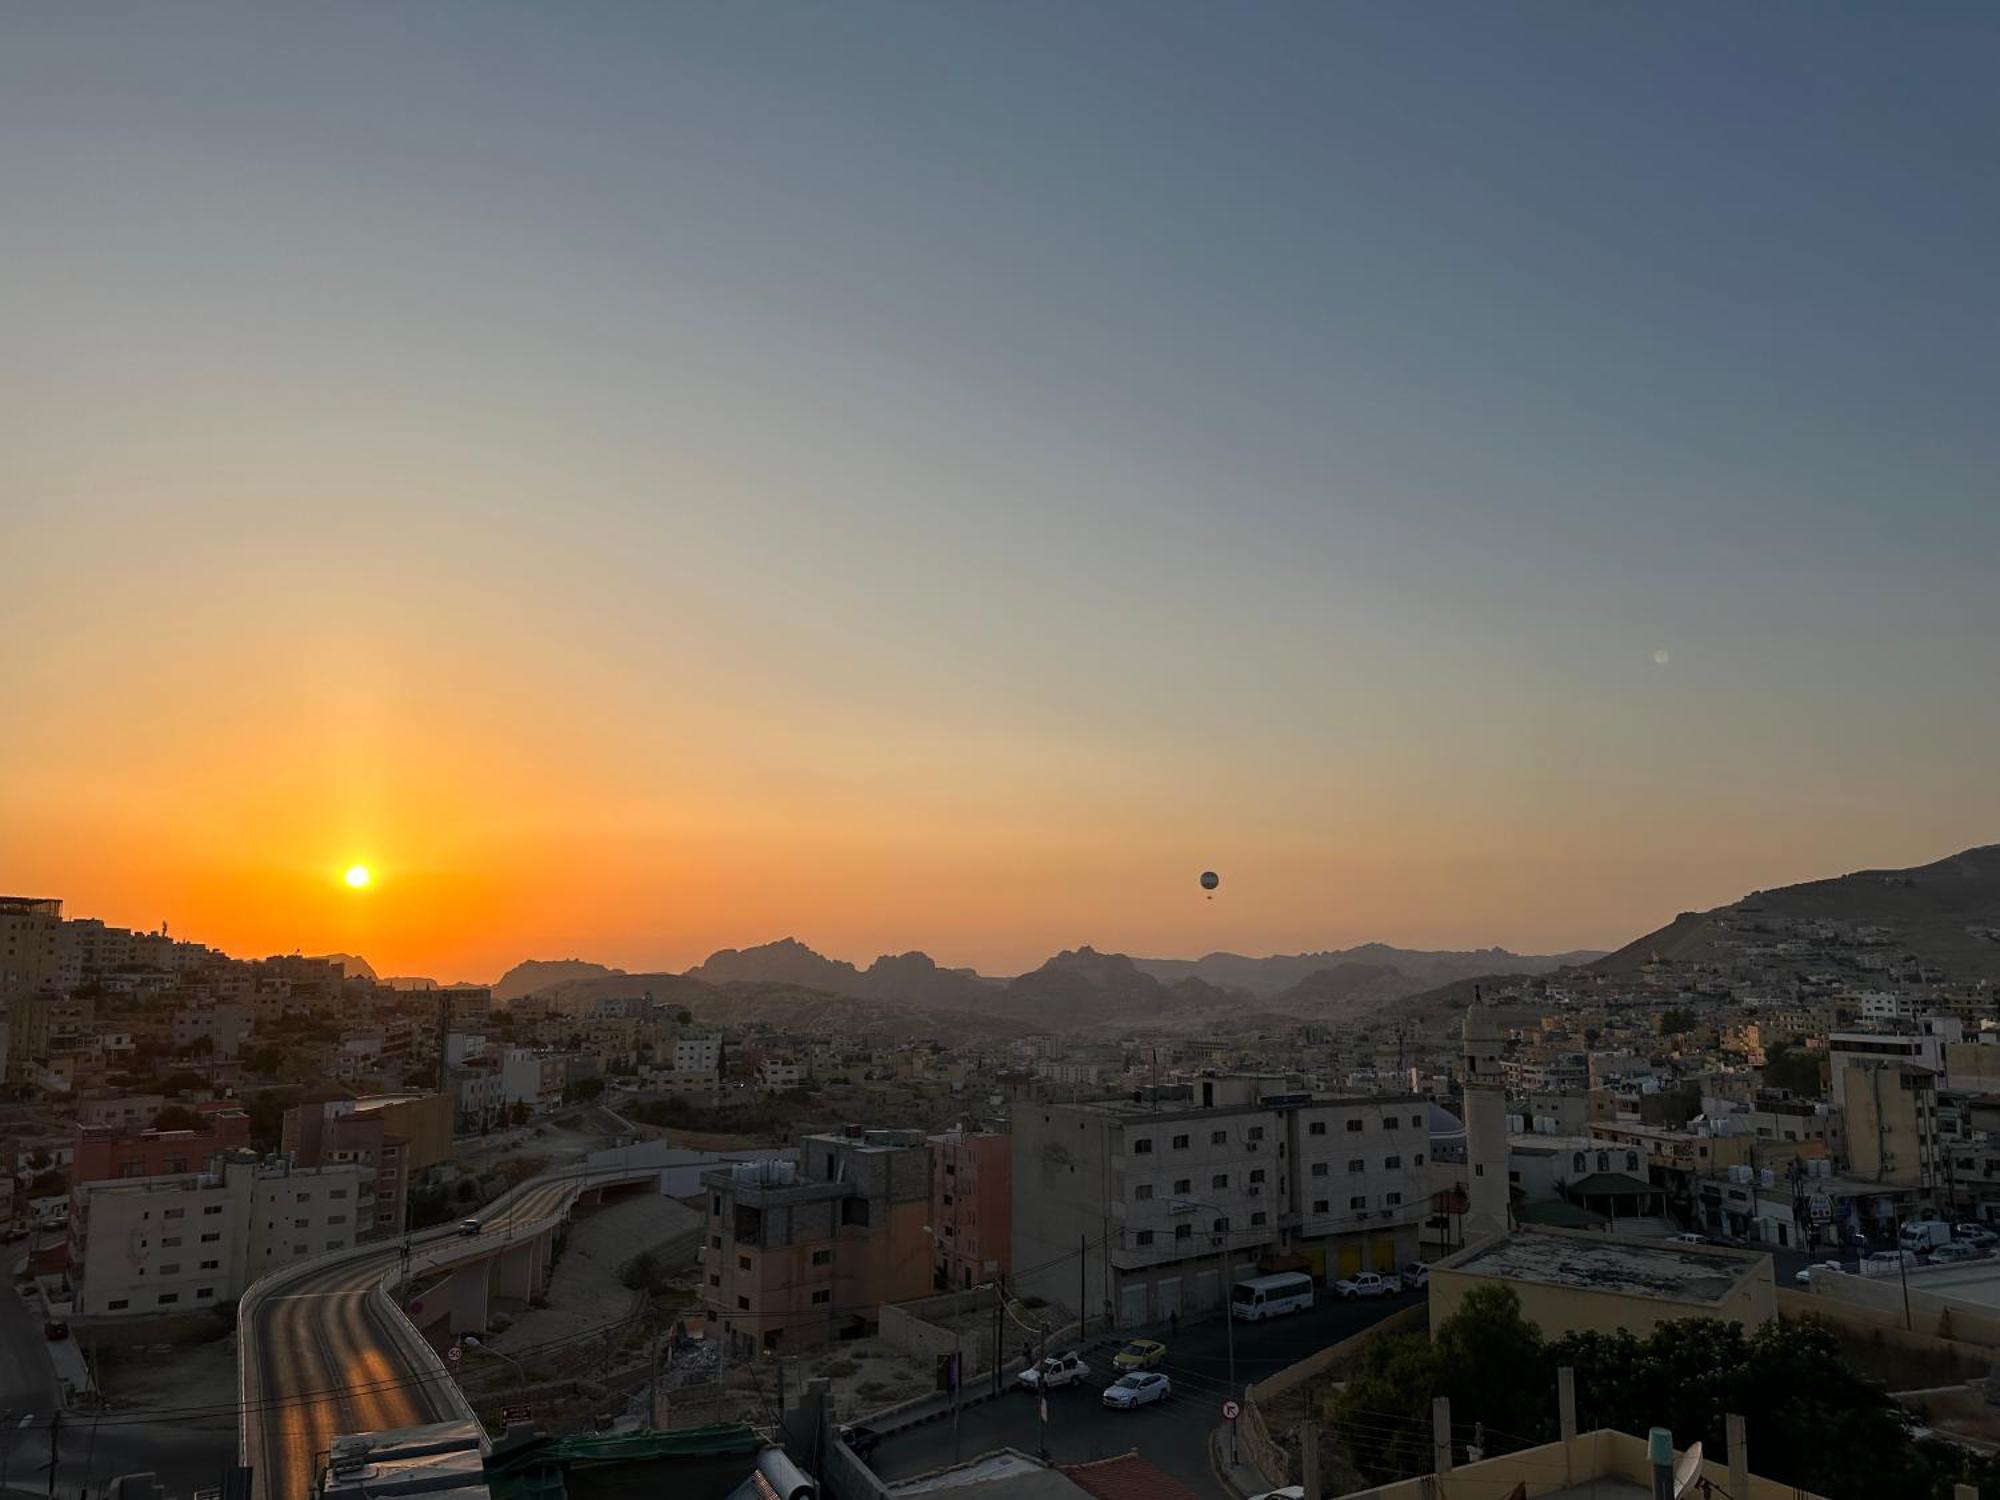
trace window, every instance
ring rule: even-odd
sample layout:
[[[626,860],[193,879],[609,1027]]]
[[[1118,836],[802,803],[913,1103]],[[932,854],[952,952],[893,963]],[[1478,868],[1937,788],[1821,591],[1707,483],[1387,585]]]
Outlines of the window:
[[[1360,1210],[1365,1208],[1366,1199],[1362,1196],[1352,1196],[1349,1200],[1349,1206],[1350,1210]]]
[[[1351,1133],[1360,1133],[1363,1128],[1363,1122],[1358,1118],[1349,1118],[1345,1123],[1347,1131]]]
[[[181,1242],[181,1236],[176,1235],[170,1236],[162,1236],[160,1243],[163,1248],[172,1248],[180,1246]]]
[[[1628,1151],[1626,1154],[1626,1163],[1628,1171],[1636,1171],[1638,1168],[1638,1154],[1634,1151]]]
[[[1391,1192],[1385,1195],[1385,1203],[1389,1206],[1393,1206],[1400,1205],[1403,1200],[1403,1196],[1401,1192]]]
[[[1309,1135],[1322,1136],[1327,1133],[1327,1126],[1324,1120],[1316,1120],[1309,1123]]]
[[[222,1214],[222,1206],[218,1204],[204,1206],[202,1211],[205,1216],[213,1216]]]
[[[1385,1131],[1395,1131],[1398,1127],[1398,1118],[1393,1115],[1384,1115],[1382,1122],[1382,1126]]]
[[[214,1270],[219,1268],[219,1260],[207,1260],[201,1262],[199,1268],[203,1270]]]
[[[1263,1183],[1266,1179],[1266,1174],[1265,1169],[1252,1169],[1249,1176],[1250,1183]]]
[[[180,1273],[181,1267],[179,1263],[166,1263],[159,1266],[159,1275],[164,1276],[172,1276]]]
[[[1384,1158],[1384,1166],[1385,1170],[1396,1170],[1400,1169],[1402,1164],[1400,1156],[1392,1156]]]
[[[831,1295],[830,1289],[815,1290],[811,1295],[811,1304],[816,1305],[830,1305]]]
[[[1222,1146],[1227,1144],[1227,1130],[1216,1130],[1211,1132],[1211,1145]]]
[[[719,1287],[720,1283],[720,1279],[719,1274],[711,1274],[708,1279],[710,1287]]]
[[[1329,1174],[1329,1164],[1325,1162],[1314,1162],[1311,1166],[1310,1176],[1323,1177]]]
[[[211,1299],[215,1293],[213,1287],[203,1287],[198,1289],[195,1294],[197,1300]]]
[[[1177,1241],[1191,1238],[1191,1225],[1183,1223],[1175,1226],[1174,1234]]]
[[[1226,1216],[1216,1218],[1212,1225],[1212,1231],[1218,1235],[1227,1234],[1230,1229],[1230,1221]]]
[[[1219,1173],[1212,1176],[1211,1185],[1212,1189],[1226,1189],[1229,1184],[1228,1173]]]
[[[1144,1201],[1151,1200],[1154,1195],[1153,1184],[1140,1184],[1135,1187],[1133,1196],[1136,1201]]]
[[[722,1241],[719,1234],[711,1234],[709,1237],[709,1247],[717,1249],[721,1248]]]
[[[1265,1137],[1265,1127],[1260,1125],[1250,1127],[1247,1132],[1247,1139],[1253,1141],[1262,1141]]]
[[[1418,1167],[1424,1166],[1424,1153],[1419,1152],[1414,1154],[1413,1160],[1413,1164]]]
[[[738,1258],[738,1270],[747,1272],[751,1269],[751,1261],[749,1257],[740,1255]]]
[[[348,1190],[344,1189],[334,1189],[329,1192],[329,1198],[338,1200],[348,1198]]]
[[[1135,1243],[1139,1246],[1149,1246],[1154,1243],[1155,1232],[1151,1230],[1142,1230],[1135,1233]]]
[[[1424,1123],[1422,1114],[1413,1114],[1409,1117],[1412,1128],[1422,1128]]]
[[[1190,1144],[1190,1136],[1186,1134],[1172,1136],[1172,1149],[1181,1150],[1189,1149]]]
[[[311,1201],[311,1192],[302,1191],[297,1194],[296,1202],[302,1204]]]
[[[304,1229],[310,1227],[310,1220],[302,1217],[293,1219],[293,1224],[295,1229]]]
[[[750,1306],[748,1296],[738,1296],[736,1300],[738,1310],[748,1310]]]
[[[107,1310],[112,1311],[121,1311],[129,1308],[129,1299],[115,1299],[107,1302]]]
[[[179,1296],[178,1292],[160,1293],[157,1298],[158,1305],[170,1305],[178,1302]]]
[[[219,1242],[220,1238],[219,1232],[208,1232],[201,1234],[200,1239],[201,1243],[214,1243]]]
[[[179,1219],[185,1216],[185,1210],[181,1208],[166,1209],[163,1214],[163,1219]]]
[[[309,1246],[302,1244],[294,1244],[291,1248],[291,1254],[298,1256],[302,1256],[308,1253]]]
[[[1192,1191],[1191,1179],[1187,1178],[1174,1180],[1173,1192],[1184,1195]]]
[[[1581,1173],[1586,1169],[1586,1157],[1584,1152],[1574,1152],[1572,1162],[1572,1170]]]
[[[1140,1136],[1132,1141],[1132,1153],[1137,1154],[1151,1154],[1153,1147],[1152,1139]]]
[[[721,1199],[719,1194],[711,1194],[711,1215],[719,1216],[721,1211]]]
[[[1365,1159],[1355,1158],[1347,1161],[1347,1170],[1349,1174],[1357,1174],[1365,1171]]]

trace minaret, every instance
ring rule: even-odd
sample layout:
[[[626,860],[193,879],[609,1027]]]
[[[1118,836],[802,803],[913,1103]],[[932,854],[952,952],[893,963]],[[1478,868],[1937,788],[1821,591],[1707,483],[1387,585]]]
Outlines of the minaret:
[[[1468,1244],[1507,1233],[1509,1222],[1508,1147],[1504,1090],[1501,1071],[1501,1028],[1495,1010],[1477,1003],[1467,1010],[1463,1026],[1465,1077],[1464,1099],[1469,1206],[1463,1233]]]

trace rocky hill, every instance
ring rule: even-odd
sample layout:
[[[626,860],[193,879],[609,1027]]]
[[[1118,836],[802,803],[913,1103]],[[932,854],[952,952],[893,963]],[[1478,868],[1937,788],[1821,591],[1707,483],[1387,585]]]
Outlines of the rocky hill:
[[[1405,993],[1413,993],[1458,979],[1484,974],[1540,974],[1603,957],[1600,950],[1586,950],[1547,955],[1517,954],[1501,948],[1464,951],[1407,950],[1380,943],[1368,943],[1345,949],[1257,958],[1219,951],[1194,960],[1138,959],[1136,963],[1143,972],[1165,981],[1194,978],[1261,997],[1275,996],[1300,984],[1313,974],[1353,963],[1393,970],[1405,976]]]
[[[1831,927],[1842,945],[1872,928],[1871,944],[1939,967],[1952,979],[2000,978],[2000,844],[1973,848],[1931,864],[1907,869],[1863,871],[1749,894],[1736,902],[1704,912],[1689,912],[1590,965],[1595,971],[1617,975],[1634,973],[1656,959],[1711,963],[1740,955],[1747,944],[1774,944],[1791,940],[1813,941],[1815,932]]]
[[[581,979],[623,975],[623,971],[580,959],[560,960],[527,960],[512,966],[492,987],[493,998],[505,1002],[565,982]]]

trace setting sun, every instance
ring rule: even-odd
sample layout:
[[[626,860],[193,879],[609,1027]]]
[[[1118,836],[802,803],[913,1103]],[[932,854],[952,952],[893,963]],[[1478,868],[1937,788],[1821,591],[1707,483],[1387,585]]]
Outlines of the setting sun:
[[[365,888],[371,883],[372,876],[370,870],[364,865],[354,865],[346,870],[344,878],[347,885],[357,890]]]

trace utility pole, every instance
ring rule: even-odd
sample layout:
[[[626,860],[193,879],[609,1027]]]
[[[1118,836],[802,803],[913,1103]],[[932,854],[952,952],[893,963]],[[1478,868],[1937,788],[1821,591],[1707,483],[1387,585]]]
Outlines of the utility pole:
[[[1079,1233],[1079,1335],[1086,1334],[1088,1325],[1087,1255],[1088,1246],[1087,1233]]]
[[[54,1500],[59,1459],[59,1444],[63,1413],[60,1408],[52,1413],[47,1489],[48,1500]]]
[[[1046,1441],[1047,1395],[1046,1384],[1040,1384],[1036,1388],[1037,1411],[1037,1456],[1046,1462],[1049,1455]],[[1045,1309],[1040,1329],[1040,1363],[1037,1368],[1045,1368],[1047,1356],[1047,1341],[1048,1325]]]
[[[960,1324],[954,1322],[954,1348],[952,1360],[951,1388],[954,1465],[960,1461],[960,1430],[961,1396],[963,1381],[962,1342]]]

